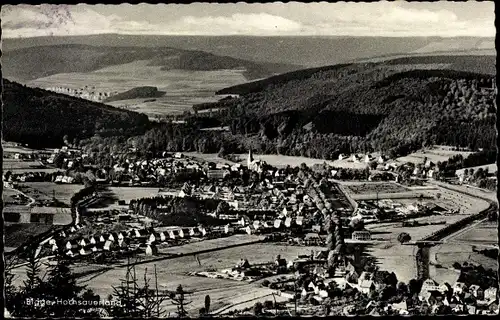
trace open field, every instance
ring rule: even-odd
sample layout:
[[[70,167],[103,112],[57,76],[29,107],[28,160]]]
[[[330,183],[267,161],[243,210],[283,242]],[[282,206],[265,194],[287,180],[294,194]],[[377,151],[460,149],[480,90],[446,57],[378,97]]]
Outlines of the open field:
[[[5,205],[6,204],[11,203],[15,201],[14,196],[18,195],[19,193],[16,191],[11,189],[5,188],[3,188],[2,195],[2,199]]]
[[[417,164],[418,163],[423,163],[425,158],[435,163],[440,162],[446,161],[455,155],[460,154],[465,158],[474,152],[472,152],[447,150],[447,149],[437,146],[436,147],[422,151],[422,150],[415,152],[403,157],[397,158],[396,161],[403,163],[409,162]]]
[[[31,154],[36,152],[38,150],[27,148],[28,147],[10,145],[8,144],[6,145],[2,144],[4,154],[11,153],[13,154],[17,153],[22,154]]]
[[[257,301],[273,300],[271,294],[273,290],[260,286],[259,282],[249,284],[244,282],[221,279],[214,279],[187,275],[189,272],[204,271],[208,269],[219,269],[231,267],[238,263],[241,258],[247,258],[251,264],[266,263],[274,260],[277,254],[288,260],[295,258],[300,254],[310,254],[311,250],[324,250],[320,247],[301,247],[267,244],[253,244],[248,246],[225,249],[218,251],[198,255],[201,264],[200,266],[194,256],[188,256],[153,262],[136,266],[136,272],[139,276],[141,283],[146,268],[148,277],[152,278],[156,267],[158,278],[158,285],[160,290],[175,290],[180,283],[185,290],[194,292],[187,298],[194,302],[187,307],[192,315],[196,315],[204,303],[204,296],[209,294],[212,301],[212,310],[217,310],[233,304],[245,303],[252,299],[252,305]],[[112,292],[112,286],[120,285],[120,279],[124,277],[126,269],[122,267],[87,276],[80,278],[79,283],[87,285],[104,299]],[[21,285],[25,277],[25,266],[13,270],[16,276],[14,281],[15,285]],[[233,238],[242,240],[245,236],[234,236],[216,241],[212,245],[223,246],[227,240]],[[169,302],[165,302],[165,308],[170,312],[175,312],[175,307]],[[104,266],[93,265],[97,270]],[[42,275],[46,267],[42,265]],[[89,266],[85,266],[85,270],[89,271]],[[191,250],[180,250],[184,252]]]
[[[479,166],[466,168],[458,170],[456,170],[456,174],[458,175],[463,174],[465,170],[468,170],[473,169],[475,173],[479,168],[482,168],[483,170],[487,169],[489,173],[493,174],[494,173],[498,170],[496,162],[492,164],[485,165]]]
[[[236,163],[219,157],[216,153],[207,153],[189,152],[185,152],[184,155],[202,160],[208,162],[213,162],[219,164],[227,164],[232,165]],[[245,155],[245,158],[241,158],[242,160],[244,159],[246,160],[247,155]]]
[[[119,200],[124,200],[128,203],[130,200],[148,197],[154,197],[158,195],[159,188],[144,187],[109,187],[110,192]]]
[[[56,199],[66,204],[70,205],[70,200],[73,195],[84,187],[84,185],[72,184],[56,184],[52,182],[26,182],[19,185],[20,190],[29,196],[38,201],[44,201],[51,200],[54,195]]]
[[[155,101],[143,102],[149,99],[138,99],[118,101],[108,103],[114,106],[128,106],[129,109],[151,115],[181,114],[185,111],[192,111],[192,105],[207,102],[214,102],[218,100],[214,91],[230,86],[246,82],[241,70],[196,71],[176,70],[162,71],[160,66],[147,66],[149,61],[137,61],[126,64],[113,66],[86,73],[72,73],[58,74],[43,78],[36,79],[28,82],[29,86],[45,88],[61,86],[74,89],[86,86],[94,87],[97,92],[122,92],[136,87],[147,86],[153,86],[166,93],[163,97],[155,98]]]
[[[213,310],[232,304],[268,295],[273,291],[271,289],[260,287],[258,283],[248,284],[244,282],[221,279],[214,279],[187,275],[188,272],[204,271],[208,269],[219,269],[231,267],[238,263],[241,258],[247,258],[251,264],[273,261],[277,254],[288,260],[296,258],[298,254],[310,254],[311,249],[319,250],[323,248],[307,247],[279,246],[268,244],[255,244],[247,246],[227,249],[198,255],[201,267],[194,256],[181,257],[137,266],[136,272],[142,276],[146,268],[152,276],[155,264],[158,276],[158,282],[160,289],[174,290],[180,284],[187,290],[195,293],[188,298],[194,302],[188,307],[191,311],[197,313],[198,309],[203,306],[204,296],[208,294],[211,296]],[[117,285],[126,272],[123,268],[108,271],[86,282],[84,278],[81,282],[87,284],[102,296],[107,296],[112,285]],[[172,312],[176,311],[170,303],[166,303],[166,307]]]
[[[472,244],[498,244],[498,233],[497,224],[489,221],[485,221],[464,232],[459,234],[458,236],[453,238],[451,241],[465,241]]]
[[[497,224],[489,221],[483,221],[474,224],[448,237],[446,243],[432,248],[431,251],[431,258],[444,267],[452,269],[453,262],[457,262],[461,263],[466,262],[471,262],[481,264],[484,268],[497,270],[498,266],[498,262],[497,259],[493,259],[479,253],[473,251],[473,245],[478,245],[482,244],[487,245],[498,244]],[[485,249],[487,247],[477,246],[477,249]]]
[[[3,158],[3,164],[2,166],[4,171],[11,171],[18,174],[26,172],[45,172],[50,173],[54,172],[61,171],[60,169],[47,167],[38,161],[27,161],[5,158]]]
[[[416,277],[416,264],[414,256],[417,250],[415,246],[401,245],[397,240],[397,236],[403,232],[410,234],[412,240],[418,240],[427,236],[449,224],[453,223],[463,218],[463,215],[455,215],[451,216],[434,216],[418,218],[413,220],[424,222],[429,222],[446,221],[447,225],[432,225],[417,227],[401,227],[401,223],[385,223],[369,225],[366,228],[372,232],[372,239],[385,240],[388,242],[367,249],[367,253],[377,258],[377,261],[381,269],[395,272],[399,281],[407,282]],[[456,272],[445,269],[441,269],[431,268],[431,274],[434,280],[441,282],[446,281],[454,283],[458,277]],[[448,245],[438,246],[443,248]],[[469,246],[469,253],[472,252]]]
[[[497,193],[493,191],[486,190],[472,187],[465,185],[452,185],[437,181],[429,181],[433,184],[442,187],[441,190],[451,189],[459,192],[463,192],[471,195],[475,197],[485,198],[498,203]],[[457,195],[460,197],[465,197],[465,194],[458,194],[455,192],[446,190],[448,193],[452,193]]]
[[[263,155],[253,154],[254,159],[264,161],[270,165],[277,167],[286,167],[288,164],[292,167],[299,166],[303,163],[310,167],[316,164],[321,164],[326,163],[332,166],[346,168],[363,169],[367,167],[367,163],[356,163],[345,160],[340,161],[338,160],[333,161],[329,160],[320,159],[296,156],[276,155]],[[215,153],[209,154],[205,154],[194,152],[189,152],[185,155],[199,158],[208,161],[219,163],[224,163],[233,164],[235,163],[221,158]],[[241,160],[239,163],[243,165],[247,164],[248,152],[243,154],[236,154]]]
[[[4,170],[11,170],[13,171],[19,169],[26,169],[35,168],[43,165],[41,162],[37,161],[27,161],[12,159],[5,159],[4,157],[3,161],[3,165],[2,165]]]
[[[327,161],[322,159],[318,159],[305,157],[296,156],[274,155],[262,155],[254,154],[253,156],[255,160],[260,160],[264,161],[270,165],[278,167],[285,167],[289,164],[291,167],[300,166],[303,162],[308,166],[312,166],[315,164],[322,164],[325,162],[332,165],[332,161]],[[248,154],[241,154],[237,155],[243,160],[239,163],[246,165],[247,161]]]
[[[396,242],[393,244],[383,245],[366,249],[366,253],[374,257],[376,257],[378,266],[382,270],[387,270],[396,274],[398,281],[402,281],[408,283],[409,280],[415,278],[416,272],[416,266],[414,256],[416,249],[412,246],[401,245]]]
[[[402,227],[400,222],[379,223],[367,225],[366,229],[370,230],[372,233],[372,239],[389,241],[397,243],[397,237],[400,233],[405,232],[409,234],[414,242],[430,235],[436,231],[441,229],[445,226],[464,218],[464,215],[451,215],[447,216],[435,215],[436,216],[431,216],[412,219],[421,222],[431,222],[446,221],[446,225],[431,225],[416,227]]]

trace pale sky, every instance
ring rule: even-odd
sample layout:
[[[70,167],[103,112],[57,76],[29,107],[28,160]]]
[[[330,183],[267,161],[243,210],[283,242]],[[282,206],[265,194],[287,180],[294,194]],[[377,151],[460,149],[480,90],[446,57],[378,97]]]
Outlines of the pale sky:
[[[467,36],[495,37],[494,2],[418,2],[410,3],[402,1],[392,2],[352,3],[347,2],[331,3],[322,2],[306,4],[294,2],[288,3],[247,4],[243,2],[232,4],[217,4],[199,3],[191,4],[89,5],[13,5],[2,6],[2,36],[6,38],[45,36],[83,35],[109,33],[128,34],[185,35],[242,35],[265,36],[315,35],[384,36],[440,36],[444,37]]]

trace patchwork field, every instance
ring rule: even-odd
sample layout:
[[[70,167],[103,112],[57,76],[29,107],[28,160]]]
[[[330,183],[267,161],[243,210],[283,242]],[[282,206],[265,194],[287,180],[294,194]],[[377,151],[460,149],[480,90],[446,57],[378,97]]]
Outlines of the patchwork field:
[[[435,163],[440,162],[446,161],[450,158],[455,155],[460,154],[465,158],[474,152],[458,151],[454,151],[441,147],[437,146],[431,149],[427,149],[424,151],[419,151],[415,152],[403,157],[397,158],[396,161],[403,163],[409,162],[417,164],[418,163],[423,163],[425,158]]]
[[[56,184],[52,182],[26,182],[19,185],[20,190],[27,194],[29,196],[38,201],[46,201],[50,200],[55,196],[56,199],[70,206],[70,200],[73,195],[84,187],[84,185],[70,184]]]
[[[61,86],[73,89],[82,88],[86,86],[93,87],[99,92],[122,92],[136,87],[147,86],[153,86],[166,93],[163,97],[155,98],[155,101],[143,102],[149,99],[138,99],[118,101],[109,103],[110,105],[124,107],[153,116],[172,114],[181,114],[185,111],[193,111],[192,105],[205,102],[213,102],[219,100],[215,95],[215,91],[230,86],[246,82],[241,70],[197,71],[173,70],[163,71],[157,66],[147,66],[148,61],[137,61],[126,64],[113,66],[87,73],[74,73],[58,74],[29,81],[27,85],[35,87],[45,88]]]

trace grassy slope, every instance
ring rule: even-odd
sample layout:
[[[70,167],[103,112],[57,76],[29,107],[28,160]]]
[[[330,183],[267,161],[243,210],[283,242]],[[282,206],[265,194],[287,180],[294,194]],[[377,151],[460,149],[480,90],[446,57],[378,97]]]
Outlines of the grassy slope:
[[[257,63],[251,61],[215,55],[200,51],[185,50],[162,47],[149,48],[145,47],[127,47],[95,46],[75,44],[67,44],[63,45],[39,46],[6,51],[2,58],[3,76],[18,81],[27,81],[60,73],[81,72],[88,72],[110,66],[128,63],[138,60],[150,60],[150,65],[160,67],[164,70],[176,69],[195,70],[246,69],[244,75],[249,79],[255,79],[270,76],[276,73],[284,72],[300,68],[296,66],[287,64]]]

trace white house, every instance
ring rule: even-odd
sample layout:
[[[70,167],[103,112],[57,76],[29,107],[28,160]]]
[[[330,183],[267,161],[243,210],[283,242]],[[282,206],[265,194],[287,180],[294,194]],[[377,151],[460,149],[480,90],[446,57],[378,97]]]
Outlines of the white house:
[[[158,250],[156,246],[153,244],[147,244],[146,251],[145,250],[146,255],[152,256],[150,255],[156,255],[158,254]]]
[[[113,249],[114,245],[113,246],[113,241],[107,240],[104,245],[103,249],[107,251],[109,251]]]
[[[274,227],[278,229],[280,228],[282,221],[283,220],[277,219],[274,221]]]
[[[71,250],[72,248],[77,247],[75,246],[70,242],[72,241],[67,241],[65,247],[67,250]]]
[[[484,299],[487,301],[492,301],[496,300],[498,289],[499,288],[491,287],[484,291]]]
[[[375,291],[375,285],[373,281],[371,280],[361,280],[358,285],[359,287],[359,289],[362,293],[369,294],[373,291]]]
[[[224,232],[225,234],[229,234],[234,232],[234,228],[233,228],[228,224],[224,226]]]

